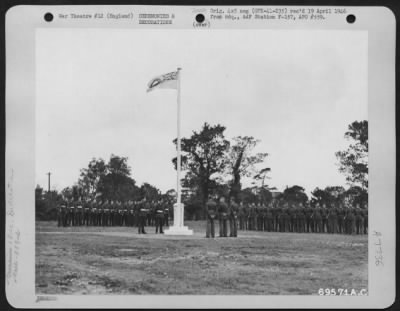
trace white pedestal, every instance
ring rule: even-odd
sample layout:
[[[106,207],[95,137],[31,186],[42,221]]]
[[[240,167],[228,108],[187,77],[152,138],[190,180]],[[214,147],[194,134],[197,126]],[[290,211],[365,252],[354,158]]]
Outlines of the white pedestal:
[[[166,235],[191,235],[193,234],[193,230],[189,229],[188,227],[183,225],[184,213],[184,205],[181,203],[179,207],[178,204],[174,204],[174,217],[173,226],[170,227],[164,231],[165,236]]]
[[[186,226],[180,226],[182,227],[175,226],[171,226],[173,227],[170,227],[164,231],[164,235],[193,235],[193,230],[190,229]]]

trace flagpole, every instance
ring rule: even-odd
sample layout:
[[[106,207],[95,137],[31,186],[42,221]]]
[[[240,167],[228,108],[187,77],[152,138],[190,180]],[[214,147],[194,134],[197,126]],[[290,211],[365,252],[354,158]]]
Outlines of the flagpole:
[[[180,179],[181,171],[181,109],[181,68],[177,68],[177,202],[174,208],[174,219],[173,226],[163,232],[167,235],[192,235],[193,231],[184,225],[184,209],[183,205],[181,201],[181,177]]]
[[[178,73],[177,98],[177,207],[180,211],[179,224],[179,226],[183,226],[182,216],[183,212],[181,209],[181,182],[180,178],[181,172],[181,137],[180,129],[181,107],[181,68],[177,68]]]

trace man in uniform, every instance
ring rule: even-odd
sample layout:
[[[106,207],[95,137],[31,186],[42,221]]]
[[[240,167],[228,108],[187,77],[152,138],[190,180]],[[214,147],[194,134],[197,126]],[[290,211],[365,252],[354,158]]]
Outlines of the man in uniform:
[[[160,230],[160,234],[164,234],[163,230],[164,212],[164,210],[163,205],[161,200],[160,200],[156,203],[155,208],[155,217],[156,235],[158,232],[158,230]]]
[[[343,203],[339,201],[337,210],[338,228],[338,233],[345,233],[344,219],[345,217],[346,212],[343,207]]]
[[[297,222],[297,232],[302,233],[306,232],[305,231],[305,209],[303,203],[300,202],[297,208],[296,218]]]
[[[70,208],[70,212],[71,224],[72,226],[76,226],[77,225],[76,222],[76,209],[77,201],[71,200]]]
[[[132,200],[128,200],[126,207],[127,207],[127,214],[126,218],[127,226],[132,227],[134,223],[134,218],[133,220],[134,214],[133,204]]]
[[[234,198],[231,198],[230,203],[229,209],[230,211],[229,219],[230,229],[230,237],[237,237],[238,216],[239,206],[235,201]]]
[[[364,202],[363,207],[363,212],[362,210],[363,214],[362,212],[364,222],[363,226],[364,230],[364,234],[367,234],[368,232],[368,203],[366,202]]]
[[[313,209],[308,201],[307,203],[306,201],[306,205],[304,210],[305,218],[305,232],[309,233],[313,232],[313,228],[312,217],[311,217],[313,213]]]
[[[75,207],[76,207],[75,212],[76,210],[76,220],[77,226],[81,226],[83,223],[83,204],[82,197],[79,197],[77,203]]]
[[[222,196],[219,200],[218,208],[219,218],[219,236],[222,237],[227,237],[227,227],[228,211],[228,207],[225,201],[225,198],[223,197]]]
[[[244,230],[244,226],[245,218],[244,220],[245,214],[244,209],[243,202],[240,202],[239,207],[238,213],[239,223],[239,230]]]
[[[206,205],[207,221],[206,234],[206,238],[211,238],[209,237],[215,238],[215,220],[217,216],[217,205],[215,201],[211,198],[207,201]]]
[[[90,213],[91,207],[91,203],[90,198],[87,197],[85,201],[83,203],[83,219],[82,223],[87,226],[89,225]]]
[[[146,222],[148,218],[147,217],[150,210],[148,202],[144,199],[138,204],[139,220],[138,233],[141,234],[146,234],[145,229]]]
[[[356,230],[356,234],[362,234],[363,230],[363,226],[364,222],[363,215],[362,216],[363,213],[360,207],[360,204],[358,203],[356,204],[355,213],[355,218]]]
[[[263,205],[260,203],[258,203],[256,207],[256,212],[257,226],[257,230],[259,231],[263,231],[263,225],[264,221],[263,214]]]
[[[103,207],[103,203],[102,199],[99,199],[96,203],[94,216],[96,220],[95,221],[96,225],[98,226],[102,226],[102,219]]]
[[[251,203],[249,209],[249,225],[248,230],[256,230],[256,225],[257,219],[256,208],[255,203]]]
[[[168,227],[169,225],[169,213],[170,215],[169,211],[170,209],[168,200],[166,200],[163,202],[164,218],[164,225]]]
[[[273,215],[272,211],[273,207],[272,208],[273,204],[270,202],[268,205],[265,210],[264,219],[264,229],[269,232],[273,231]]]
[[[109,226],[110,222],[110,205],[109,200],[106,200],[103,205],[102,208],[102,225],[105,226]]]
[[[328,214],[328,233],[336,234],[337,232],[338,213],[338,208],[332,203],[331,202]]]
[[[246,202],[244,205],[244,230],[249,230],[250,224],[250,207],[249,203]]]
[[[296,219],[297,213],[297,208],[296,203],[290,203],[287,212],[289,216],[289,231],[292,232],[297,232],[297,217]]]
[[[280,211],[281,209],[280,204],[278,200],[274,200],[276,201],[273,201],[272,206],[273,225],[273,232],[279,232],[279,217]]]
[[[63,225],[63,204],[64,206],[63,200],[60,202],[58,202],[57,209],[57,226],[60,227]]]
[[[284,210],[286,207],[286,203],[282,201],[280,201],[277,209],[278,217],[278,222],[279,232],[285,232],[285,224],[286,210]]]
[[[109,207],[110,217],[109,215],[110,221],[110,226],[115,226],[116,224],[117,213],[116,202],[115,204],[114,200],[111,200]]]
[[[327,229],[328,225],[328,211],[327,207],[325,203],[324,204],[323,202],[321,211],[322,223],[322,233],[324,233],[328,231]]]
[[[312,216],[314,224],[314,232],[322,233],[323,232],[322,223],[322,218],[320,205],[317,201],[315,208],[314,207],[314,212]]]
[[[355,231],[355,217],[354,210],[350,204],[347,204],[345,220],[346,229],[346,233],[352,235]]]

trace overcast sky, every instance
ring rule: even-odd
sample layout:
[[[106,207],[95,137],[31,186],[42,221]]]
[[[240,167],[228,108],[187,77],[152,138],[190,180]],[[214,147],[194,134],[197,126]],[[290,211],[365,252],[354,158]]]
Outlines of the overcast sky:
[[[328,185],[346,185],[344,176],[338,172],[336,151],[344,149],[348,144],[344,137],[348,125],[355,120],[367,119],[367,33],[358,31],[246,30],[190,30],[52,29],[39,29],[37,33],[36,144],[36,183],[47,188],[47,171],[52,172],[52,188],[59,190],[77,181],[80,169],[85,167],[93,157],[108,160],[111,154],[128,157],[133,177],[139,185],[147,181],[163,191],[176,187],[176,173],[171,162],[176,152],[172,141],[176,136],[176,91],[160,89],[146,94],[147,83],[155,76],[182,68],[181,94],[182,98],[182,136],[187,137],[205,122],[225,124],[227,139],[239,135],[249,135],[261,140],[255,151],[270,153],[262,167],[271,167],[269,184],[282,190],[287,186],[302,185],[308,193],[318,186],[322,188]]]

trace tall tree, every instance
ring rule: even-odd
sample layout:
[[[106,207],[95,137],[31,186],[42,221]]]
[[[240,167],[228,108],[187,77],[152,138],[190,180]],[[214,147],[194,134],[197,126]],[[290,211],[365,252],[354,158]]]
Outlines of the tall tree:
[[[345,174],[347,182],[351,185],[355,186],[360,185],[365,191],[368,187],[368,121],[364,120],[365,121],[355,121],[349,125],[348,130],[345,134],[345,138],[351,141],[351,142],[347,150],[337,152],[336,156],[339,160],[339,171]]]
[[[209,195],[216,185],[215,178],[215,174],[223,170],[225,163],[224,155],[229,146],[229,142],[225,139],[224,135],[225,127],[219,124],[212,126],[205,122],[202,128],[199,132],[193,131],[191,138],[181,138],[181,149],[183,153],[181,164],[183,169],[188,171],[188,176],[196,183],[201,199],[203,209],[204,209]],[[172,161],[177,169],[177,160],[175,157]],[[174,142],[176,145],[177,141],[175,138]]]
[[[131,170],[127,163],[127,157],[122,157],[112,154],[109,161],[106,166],[106,173],[101,176],[98,183],[97,192],[100,192],[103,199],[116,200],[124,200],[133,199],[138,197],[138,188],[135,184],[135,180],[130,177]]]
[[[359,204],[363,204],[364,202],[368,202],[368,191],[358,186],[352,186],[343,193],[343,195],[344,201],[352,205]]]
[[[305,203],[308,199],[308,198],[303,187],[296,185],[295,185],[291,187],[287,187],[283,192],[282,198],[286,201],[288,202],[295,203]]]
[[[103,159],[99,159],[93,158],[89,163],[87,168],[81,169],[80,173],[80,177],[78,181],[78,184],[82,189],[84,196],[92,198],[95,196],[101,178],[105,176],[107,172],[107,167]]]
[[[317,202],[321,204],[324,203],[328,204],[342,202],[344,197],[345,189],[341,186],[329,186],[324,189],[319,189],[318,187],[310,193],[313,195],[312,201]]]
[[[253,150],[260,141],[261,140],[257,140],[250,136],[239,136],[233,138],[234,143],[230,145],[229,151],[227,152],[226,159],[226,165],[225,165],[227,174],[231,176],[231,179],[229,183],[230,187],[230,191],[229,195],[237,199],[239,193],[241,189],[241,177],[249,177],[257,173],[256,170],[256,165],[263,162],[268,153],[259,153],[253,154]]]
[[[154,201],[158,200],[161,196],[161,193],[159,189],[147,183],[144,183],[140,188],[140,190],[141,198],[145,198],[147,200]]]

